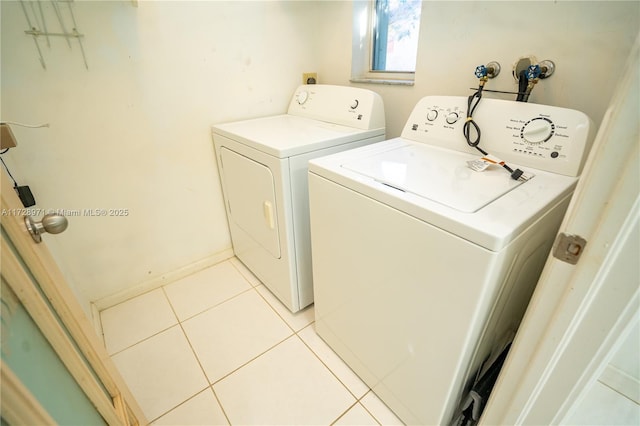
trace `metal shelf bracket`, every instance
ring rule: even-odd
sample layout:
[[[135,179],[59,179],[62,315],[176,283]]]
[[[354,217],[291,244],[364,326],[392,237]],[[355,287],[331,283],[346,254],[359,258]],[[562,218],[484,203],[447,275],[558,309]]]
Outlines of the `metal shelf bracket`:
[[[84,34],[78,33],[75,17],[72,6],[73,0],[49,0],[43,9],[43,0],[29,1],[29,9],[25,3],[25,0],[19,0],[26,19],[29,29],[24,31],[27,35],[32,36],[38,53],[41,66],[46,70],[46,65],[40,44],[40,37],[45,37],[46,41],[47,47],[51,47],[50,37],[64,37],[70,49],[71,47],[71,39],[77,39],[86,70],[88,70],[88,65],[82,41]],[[61,32],[52,32],[48,30],[45,10],[49,4],[57,19]],[[63,16],[61,5],[66,4],[68,9],[68,14],[71,19],[73,26],[71,30],[67,30]]]

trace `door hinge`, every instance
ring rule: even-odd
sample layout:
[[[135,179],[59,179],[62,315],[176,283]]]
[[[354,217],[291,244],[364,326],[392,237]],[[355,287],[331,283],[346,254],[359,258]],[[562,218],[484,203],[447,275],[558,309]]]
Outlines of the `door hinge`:
[[[577,235],[569,235],[561,232],[558,235],[554,244],[553,251],[553,256],[560,260],[573,265],[576,265],[587,243],[585,239]]]

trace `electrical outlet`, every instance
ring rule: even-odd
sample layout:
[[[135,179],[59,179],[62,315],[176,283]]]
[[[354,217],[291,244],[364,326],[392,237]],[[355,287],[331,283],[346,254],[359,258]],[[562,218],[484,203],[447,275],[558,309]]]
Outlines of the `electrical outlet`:
[[[313,72],[309,72],[311,73],[303,73],[302,76],[302,80],[303,84],[316,84],[317,82],[317,73]]]

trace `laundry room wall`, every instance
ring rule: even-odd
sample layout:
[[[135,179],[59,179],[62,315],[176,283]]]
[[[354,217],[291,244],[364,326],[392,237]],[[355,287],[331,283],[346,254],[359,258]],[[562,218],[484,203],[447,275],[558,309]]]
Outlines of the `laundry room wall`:
[[[210,132],[210,124],[286,112],[289,100],[304,72],[317,70],[319,64],[315,53],[320,29],[315,2],[139,1],[137,7],[130,1],[76,1],[71,4],[88,65],[86,70],[78,40],[72,39],[69,46],[61,37],[37,38],[47,70],[42,68],[33,38],[23,32],[29,28],[19,1],[1,1],[1,120],[32,124],[49,123],[49,128],[31,129],[12,126],[19,145],[2,156],[20,185],[29,185],[37,201],[35,208],[65,210],[71,224],[65,233],[44,239],[88,312],[91,302],[109,304],[232,255],[232,250]],[[62,32],[51,2],[24,2],[33,24],[40,21],[40,4],[49,32]],[[68,31],[73,21],[66,2],[58,3]]]
[[[476,65],[494,60],[502,63],[502,74],[488,84],[488,88],[513,91],[516,87],[509,70],[519,56],[531,55],[556,62],[556,74],[536,87],[530,101],[581,109],[599,123],[639,26],[640,2],[516,1],[424,2],[415,86],[350,84],[352,23],[352,1],[138,1],[136,8],[131,1],[73,1],[72,6],[88,64],[87,71],[77,39],[67,44],[63,38],[38,39],[47,69],[41,67],[34,40],[23,32],[29,28],[19,1],[0,1],[1,119],[32,124],[51,123],[49,128],[29,129],[12,126],[20,145],[2,156],[21,185],[30,185],[41,209],[61,209],[71,214],[69,229],[63,234],[44,238],[87,311],[91,301],[108,304],[231,255],[231,246],[209,129],[211,124],[284,112],[303,72],[318,71],[320,83],[361,86],[379,92],[385,101],[388,137],[398,136],[413,106],[423,96],[433,94],[468,95],[477,82],[472,73]],[[49,31],[61,32],[50,2],[41,2]],[[88,216],[85,211],[101,214],[105,209],[125,212],[127,216]],[[67,25],[72,24],[65,1],[60,8]],[[25,1],[28,13],[38,12],[38,2]]]
[[[353,2],[327,2],[322,6],[333,11],[320,14],[328,19],[324,27],[332,30],[323,35],[323,48],[319,80],[324,83],[352,85],[380,92],[385,102],[388,137],[399,136],[406,120],[417,101],[427,95],[469,95],[478,84],[474,71],[476,66],[493,61],[500,62],[502,69],[500,75],[487,83],[486,89],[517,91],[517,84],[511,73],[514,64],[520,57],[533,55],[539,60],[551,59],[557,65],[554,75],[536,85],[529,102],[553,105],[582,110],[599,125],[640,27],[640,2],[623,1],[426,1],[422,3],[420,36],[414,86],[402,86],[350,83]],[[515,95],[486,94],[501,99],[515,99]]]

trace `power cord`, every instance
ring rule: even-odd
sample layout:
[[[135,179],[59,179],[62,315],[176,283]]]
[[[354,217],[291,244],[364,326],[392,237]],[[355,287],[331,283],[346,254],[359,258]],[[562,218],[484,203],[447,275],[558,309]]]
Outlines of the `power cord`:
[[[473,115],[482,97],[482,92],[487,79],[486,75],[480,78],[479,87],[475,93],[468,97],[467,108],[467,117],[463,127],[463,133],[467,141],[468,145],[475,148],[485,155],[489,154],[483,150],[478,146],[481,138],[481,131],[479,126],[473,119]],[[476,134],[475,140],[472,140],[471,133],[472,126]]]
[[[11,173],[9,169],[3,159],[0,155],[0,161],[3,165],[14,184],[14,188],[24,207],[26,208],[34,206],[36,203],[35,199],[29,187],[30,186],[19,186],[17,182]]]
[[[481,138],[481,130],[479,126],[473,119],[473,115],[479,104],[482,97],[482,93],[487,80],[486,68],[483,66],[476,67],[476,76],[479,77],[479,86],[476,92],[468,97],[467,108],[467,117],[463,126],[463,133],[468,144],[480,152],[485,156],[490,154],[478,146]],[[510,177],[517,181],[526,181],[528,179],[522,170],[518,169],[514,170],[503,161],[496,162],[510,173]],[[472,127],[476,134],[475,139],[472,139]]]
[[[8,174],[8,175],[14,183],[14,188],[17,188],[18,186],[18,185],[15,179],[12,175],[10,171],[7,166],[2,157],[0,157],[0,162],[2,162],[2,163]]]
[[[22,203],[25,208],[31,207],[36,205],[36,201],[28,185],[19,186],[17,182],[11,173],[9,169],[1,155],[6,153],[9,149],[8,147],[0,152],[0,161],[6,170],[14,185],[13,187]],[[34,128],[49,127],[49,123],[45,123],[36,125],[27,124],[10,121],[0,121],[1,125],[10,124],[30,128]]]

